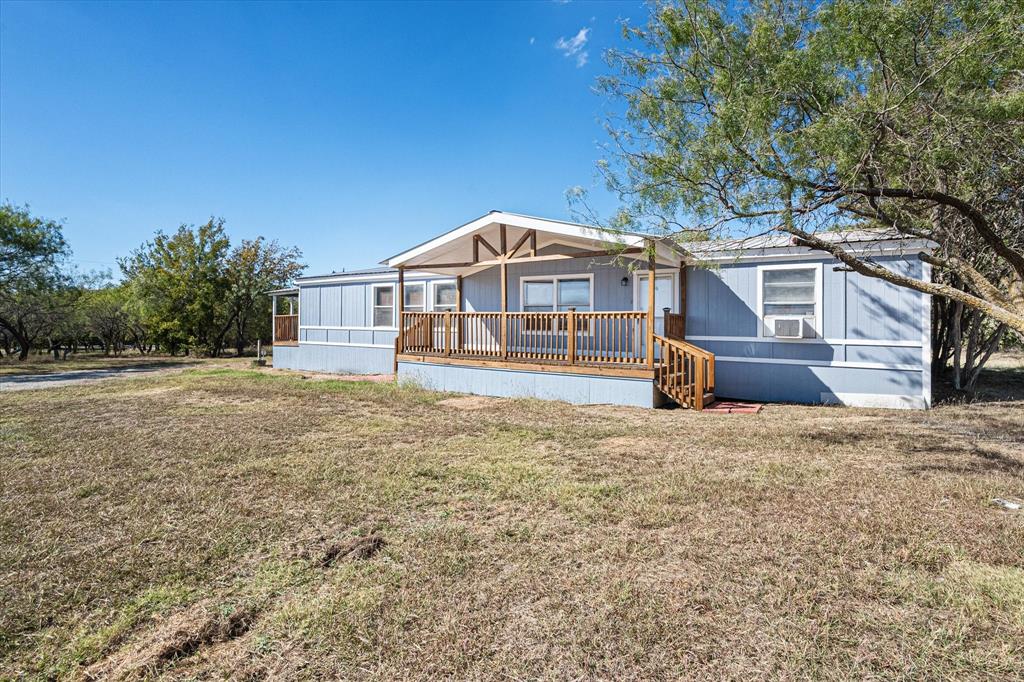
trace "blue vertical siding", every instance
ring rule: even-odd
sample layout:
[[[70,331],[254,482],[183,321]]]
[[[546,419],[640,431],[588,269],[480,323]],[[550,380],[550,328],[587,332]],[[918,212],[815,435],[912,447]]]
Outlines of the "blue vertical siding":
[[[928,370],[924,342],[930,323],[929,299],[921,293],[839,268],[838,260],[825,259],[769,260],[764,264],[798,266],[818,263],[822,276],[821,337],[815,340],[780,340],[758,337],[757,284],[758,262],[728,262],[711,269],[693,268],[688,269],[687,306],[687,336],[693,343],[715,353],[718,367],[716,393],[726,397],[759,400],[805,402],[855,401],[862,395],[864,404],[928,405],[925,374]],[[921,277],[923,265],[915,255],[875,257],[874,261],[908,276]]]
[[[865,395],[865,402],[892,399],[915,405],[928,403],[926,347],[922,344],[930,325],[928,298],[919,293],[839,268],[837,262],[825,258],[729,262],[710,268],[689,268],[687,280],[687,335],[692,342],[717,354],[717,394],[724,397],[797,402],[849,402]],[[373,373],[391,371],[396,330],[372,328],[374,281],[338,282],[300,285],[300,347],[283,351],[281,362],[300,369]],[[757,292],[758,270],[760,263],[820,266],[822,279],[821,337],[813,340],[787,341],[758,336]],[[634,310],[634,275],[627,267],[598,260],[568,259],[509,265],[509,311],[520,311],[521,278],[550,275],[592,274],[595,311]],[[569,383],[597,394],[616,390],[612,384],[583,384],[565,379],[563,375],[542,373],[527,380],[491,373],[460,373],[459,390],[489,394],[566,396]],[[500,311],[500,269],[496,267],[463,278],[463,309],[467,311]],[[887,256],[874,260],[909,276],[921,277],[923,264],[914,256]],[[446,372],[456,374],[456,368],[438,366],[428,371],[433,379]],[[427,280],[428,301],[431,281],[453,279],[441,276]],[[638,340],[619,339],[620,348]],[[382,278],[376,281],[396,285],[395,280]]]
[[[370,296],[368,285],[360,283],[340,285],[341,295],[342,325],[359,327],[370,326],[371,320],[367,315],[367,301]]]
[[[927,299],[920,293],[874,278],[866,277],[857,273],[848,273],[848,285],[846,289],[846,318],[845,337],[855,339],[875,339],[918,340],[922,337],[923,305]],[[891,257],[876,260],[894,271],[916,278],[921,277],[922,263],[918,260]]]
[[[463,310],[470,312],[479,312],[500,310],[501,306],[500,297],[500,268],[494,267],[479,273],[464,277],[462,283],[464,303]]]
[[[806,260],[771,260],[771,265],[794,265],[822,264],[823,307],[821,328],[824,338],[919,340],[922,334],[923,307],[927,298],[920,293],[879,280],[836,268],[840,265],[837,261],[823,259],[816,261]],[[689,335],[704,336],[757,337],[757,263],[726,263],[713,268],[689,268],[687,281],[687,329]],[[922,264],[915,257],[877,257],[875,261],[900,273],[920,278]]]

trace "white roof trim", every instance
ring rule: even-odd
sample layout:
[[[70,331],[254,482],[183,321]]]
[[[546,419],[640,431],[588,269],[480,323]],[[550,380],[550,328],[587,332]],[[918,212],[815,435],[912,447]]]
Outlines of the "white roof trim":
[[[390,272],[355,274],[338,273],[319,277],[314,277],[297,281],[297,286],[302,286],[341,282],[386,282],[397,281],[397,271]],[[433,273],[409,270],[405,272],[405,281],[446,278],[451,280],[449,276]]]
[[[644,237],[637,234],[609,232],[599,228],[495,211],[406,251],[380,262],[385,265],[396,267],[444,245],[468,236],[492,225],[503,224],[512,227],[598,241],[619,243],[630,247],[643,245]]]

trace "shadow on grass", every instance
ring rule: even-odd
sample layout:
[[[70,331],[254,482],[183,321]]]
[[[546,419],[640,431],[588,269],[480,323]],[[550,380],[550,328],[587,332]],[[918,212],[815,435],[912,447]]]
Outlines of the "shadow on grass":
[[[988,366],[983,369],[979,378],[974,402],[986,403],[995,402],[1024,402],[1024,358],[1014,352],[1010,357],[1014,361],[1000,366]],[[954,404],[966,402],[964,394],[955,390],[952,385],[952,372],[936,378],[933,391],[935,404]]]

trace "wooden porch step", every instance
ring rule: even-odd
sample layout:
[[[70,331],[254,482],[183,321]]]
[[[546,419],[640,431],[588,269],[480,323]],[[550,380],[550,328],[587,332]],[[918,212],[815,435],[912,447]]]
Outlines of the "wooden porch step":
[[[686,388],[679,390],[673,388],[662,386],[658,386],[659,390],[669,398],[681,406],[686,407],[690,407],[691,401],[690,391]],[[711,404],[716,399],[713,391],[704,392],[703,403],[706,406]]]

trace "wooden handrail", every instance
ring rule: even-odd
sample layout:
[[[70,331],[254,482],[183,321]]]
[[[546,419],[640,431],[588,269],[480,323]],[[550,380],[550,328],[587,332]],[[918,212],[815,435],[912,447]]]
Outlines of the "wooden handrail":
[[[705,396],[714,393],[715,359],[713,354],[687,342],[655,334],[654,340],[660,354],[660,364],[656,377],[659,389],[682,405],[701,411],[705,405]]]
[[[670,308],[663,309],[664,323],[664,336],[669,339],[685,341],[685,317],[683,314],[670,312]]]

